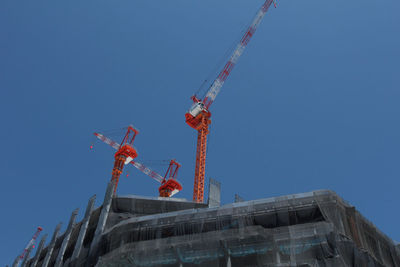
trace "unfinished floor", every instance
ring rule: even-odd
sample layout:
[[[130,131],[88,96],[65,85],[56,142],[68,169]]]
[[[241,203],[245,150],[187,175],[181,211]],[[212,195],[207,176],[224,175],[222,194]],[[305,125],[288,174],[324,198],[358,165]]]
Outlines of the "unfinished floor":
[[[213,207],[180,199],[148,198],[133,196],[118,197],[112,198],[110,185],[102,206],[93,209],[93,197],[89,202],[84,219],[76,224],[72,215],[65,234],[58,235],[57,228],[50,242],[46,247],[39,247],[35,256],[25,262],[25,266],[179,266],[185,267],[204,266],[383,266],[400,266],[400,248],[355,209],[332,191],[324,190],[301,194],[247,201],[218,206],[218,201],[213,200]]]

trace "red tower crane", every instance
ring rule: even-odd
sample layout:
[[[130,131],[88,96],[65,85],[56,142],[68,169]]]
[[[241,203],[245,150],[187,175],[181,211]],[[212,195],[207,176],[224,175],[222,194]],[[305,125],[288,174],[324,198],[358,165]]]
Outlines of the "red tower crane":
[[[161,184],[159,188],[160,196],[165,197],[170,197],[182,190],[182,186],[180,184],[177,180],[178,169],[182,166],[174,160],[170,160],[169,166],[166,173],[164,177],[159,174],[143,164],[133,159],[137,157],[137,153],[131,144],[131,149],[127,151],[129,152],[133,150],[136,152],[129,155],[125,151],[128,150],[123,148],[124,141],[131,140],[133,144],[133,140],[138,131],[131,126],[130,125],[127,132],[121,145],[111,139],[100,133],[94,133],[95,136],[102,141],[117,150],[115,158],[116,158],[114,166],[112,180],[115,180],[117,184],[124,165],[129,163],[142,172],[148,176],[152,178]],[[130,138],[130,134],[132,131],[136,131],[134,136]],[[120,155],[125,155],[125,159],[119,159]],[[118,156],[118,164],[117,161],[117,154]],[[124,151],[124,153],[120,151]]]
[[[114,195],[115,195],[119,180],[121,174],[125,165],[129,163],[138,156],[137,152],[133,145],[134,140],[139,131],[132,126],[128,126],[127,131],[120,145],[119,144],[103,135],[98,133],[94,133],[99,139],[108,144],[117,150],[114,157],[115,157],[114,168],[113,166],[111,181],[115,183],[114,191]]]
[[[33,248],[37,238],[42,230],[43,230],[42,227],[38,227],[35,233],[32,238],[28,243],[21,255],[19,257],[19,261],[23,259],[24,259],[25,256],[28,251],[32,246]]]
[[[259,24],[273,2],[276,8],[275,0],[266,0],[264,4],[261,7],[243,36],[220,73],[210,86],[204,98],[203,99],[199,98],[195,95],[191,97],[194,102],[189,110],[185,115],[186,123],[191,127],[198,131],[196,159],[193,197],[193,201],[199,202],[203,202],[204,196],[204,181],[206,156],[207,140],[207,136],[209,132],[208,127],[211,122],[210,118],[211,116],[209,109],[211,105],[214,101],[225,81],[231,72],[245,48],[254,34]]]
[[[133,161],[130,163],[142,172],[155,180],[161,184],[159,188],[159,197],[171,197],[177,193],[182,190],[182,186],[177,180],[177,176],[178,170],[181,166],[175,159],[171,159],[166,173],[163,178],[161,175],[147,167],[143,164],[136,161]]]
[[[181,165],[173,159],[170,162],[170,163],[160,187],[159,188],[159,196],[162,197],[170,197],[182,190],[182,186],[180,184],[177,180],[178,169],[182,166]]]

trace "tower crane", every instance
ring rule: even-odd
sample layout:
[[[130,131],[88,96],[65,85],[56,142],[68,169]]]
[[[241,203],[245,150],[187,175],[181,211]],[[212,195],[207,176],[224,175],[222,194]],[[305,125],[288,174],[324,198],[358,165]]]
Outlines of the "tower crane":
[[[142,172],[148,176],[152,178],[161,184],[159,188],[159,193],[161,197],[171,197],[175,194],[182,190],[182,186],[180,184],[177,180],[178,169],[182,166],[174,159],[170,161],[169,166],[166,173],[164,177],[138,161],[134,160],[137,156],[137,153],[135,149],[132,145],[133,141],[135,137],[138,132],[133,126],[129,126],[121,145],[106,136],[100,133],[94,133],[95,136],[102,141],[117,150],[115,154],[115,162],[114,167],[112,173],[112,181],[115,181],[116,183],[114,194],[121,174],[124,166],[129,163]],[[124,146],[128,146],[128,148],[124,148]]]
[[[143,164],[136,161],[133,161],[130,163],[142,172],[155,180],[161,184],[159,188],[159,197],[171,197],[177,193],[182,190],[182,186],[177,180],[178,169],[182,166],[174,159],[171,159],[165,175],[163,177],[159,174]]]
[[[114,195],[116,194],[116,190],[118,185],[119,179],[125,165],[129,163],[138,156],[137,152],[133,145],[134,140],[137,134],[138,134],[138,130],[134,128],[131,124],[127,129],[127,131],[121,143],[120,144],[110,139],[99,133],[94,133],[94,135],[107,144],[108,144],[118,151],[114,155],[115,158],[114,167],[113,166],[111,181],[115,183],[114,191]]]
[[[25,248],[21,254],[18,258],[18,263],[17,261],[16,266],[18,266],[19,262],[23,259],[24,259],[26,254],[32,246],[33,248],[35,243],[35,242],[40,233],[43,229],[42,227],[38,227],[31,240],[30,240]]]
[[[198,131],[196,154],[196,159],[194,183],[193,197],[193,201],[198,202],[203,202],[204,196],[204,183],[207,141],[207,136],[209,132],[208,128],[211,123],[211,113],[209,109],[211,105],[220,91],[225,81],[228,77],[236,64],[257,28],[257,27],[273,2],[276,8],[276,4],[274,0],[266,0],[259,10],[248,28],[223,68],[217,77],[210,86],[204,98],[199,98],[195,95],[192,96],[193,103],[190,109],[185,115],[186,123],[191,127]]]
[[[160,187],[159,188],[159,196],[162,197],[170,197],[182,190],[182,186],[180,184],[177,180],[178,169],[182,166],[174,159],[173,158],[170,162],[170,163]]]

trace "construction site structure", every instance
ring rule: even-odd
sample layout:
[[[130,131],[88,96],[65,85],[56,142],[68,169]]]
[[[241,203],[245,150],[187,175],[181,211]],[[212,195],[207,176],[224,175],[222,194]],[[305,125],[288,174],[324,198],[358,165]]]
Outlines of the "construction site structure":
[[[352,206],[332,191],[322,190],[298,194],[231,203],[221,206],[218,192],[210,192],[209,196],[214,196],[213,204],[198,203],[182,199],[132,196],[113,196],[112,191],[108,189],[103,202],[98,208],[93,208],[93,200],[89,201],[87,211],[82,221],[73,224],[72,229],[60,234],[56,230],[48,246],[37,249],[35,257],[27,260],[26,266],[60,266],[64,267],[87,266],[105,267],[120,266],[145,267],[197,267],[288,266],[343,267],[359,266],[380,267],[400,267],[400,246],[384,234]],[[210,186],[210,190],[220,191],[220,184],[213,182],[215,186]]]
[[[182,186],[177,180],[178,169],[182,166],[174,159],[170,160],[170,162],[166,173],[164,177],[138,161],[134,160],[138,155],[137,151],[133,146],[133,142],[138,132],[133,126],[129,126],[121,144],[118,143],[101,133],[94,133],[95,136],[102,141],[117,150],[115,154],[115,161],[111,181],[115,183],[114,192],[115,195],[119,179],[125,165],[129,163],[148,176],[160,183],[159,191],[160,197],[171,197],[182,190]],[[91,144],[91,149],[94,147]]]
[[[255,17],[231,55],[229,59],[217,77],[210,86],[204,98],[199,98],[195,95],[191,97],[194,102],[189,110],[185,115],[186,123],[191,127],[198,131],[196,154],[195,175],[194,180],[193,201],[199,202],[203,202],[204,198],[204,184],[207,143],[207,136],[209,133],[209,125],[212,123],[210,119],[211,115],[209,109],[238,60],[251,38],[254,34],[258,26],[272,3],[275,4],[274,0],[266,0],[259,10]]]

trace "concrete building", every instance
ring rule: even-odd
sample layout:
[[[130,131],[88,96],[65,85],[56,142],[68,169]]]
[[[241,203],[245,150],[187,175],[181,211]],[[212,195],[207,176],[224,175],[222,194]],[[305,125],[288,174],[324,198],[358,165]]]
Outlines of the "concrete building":
[[[219,204],[219,183],[211,182],[209,204],[194,203],[182,199],[152,198],[133,196],[120,196],[112,198],[113,185],[109,184],[103,204],[99,208],[94,208],[94,196],[89,201],[85,215],[81,222],[75,222],[77,210],[73,212],[65,233],[59,235],[60,225],[57,226],[50,242],[45,248],[41,241],[35,256],[24,261],[24,266],[161,266],[169,267],[220,266],[386,266],[400,266],[400,247],[368,221],[353,207],[333,192],[325,190],[286,196],[248,201],[241,201],[221,206]]]

